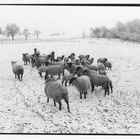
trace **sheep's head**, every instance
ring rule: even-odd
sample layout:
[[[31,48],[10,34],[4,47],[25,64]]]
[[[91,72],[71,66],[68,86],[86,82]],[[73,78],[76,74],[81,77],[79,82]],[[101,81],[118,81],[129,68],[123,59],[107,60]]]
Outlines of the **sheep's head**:
[[[51,76],[45,75],[45,84],[46,84],[51,81],[55,81],[50,77]]]
[[[22,54],[24,58],[27,54],[25,53],[24,53]]]
[[[89,75],[90,74],[90,70],[88,69],[84,69],[86,70],[83,70],[82,74],[85,75]]]
[[[62,58],[63,61],[65,55],[62,55],[61,59]]]
[[[90,55],[86,55],[86,58],[89,59]]]
[[[107,58],[104,58],[103,62],[105,63],[107,60],[108,62]]]
[[[94,58],[91,58],[90,60],[90,64],[92,64],[94,60]]]
[[[51,62],[47,61],[45,63],[46,66],[49,66],[47,65]]]
[[[13,65],[17,63],[17,61],[11,61],[12,66]]]
[[[73,62],[68,62],[67,64],[69,69],[72,65],[73,63]]]
[[[69,84],[71,85],[72,84],[73,86],[73,83],[77,78],[78,77],[74,77],[70,79]]]

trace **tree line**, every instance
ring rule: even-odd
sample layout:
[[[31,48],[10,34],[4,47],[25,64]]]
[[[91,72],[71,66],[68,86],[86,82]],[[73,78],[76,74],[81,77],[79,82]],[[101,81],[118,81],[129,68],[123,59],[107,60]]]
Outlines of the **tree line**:
[[[95,37],[99,39],[100,38],[109,38],[107,39],[113,38],[125,40],[131,41],[140,42],[140,19],[135,19],[135,20],[127,22],[126,24],[120,23],[122,22],[117,22],[115,26],[115,27],[110,29],[104,26],[103,27],[99,27],[91,28],[90,31],[90,36],[91,38]]]
[[[1,35],[5,35],[9,37],[10,36],[13,41],[14,39],[17,34],[24,35],[25,36],[25,40],[27,40],[29,36],[30,35],[31,35],[30,31],[28,31],[30,30],[25,28],[21,33],[20,30],[19,26],[14,23],[9,23],[11,24],[7,24],[5,29],[3,30],[0,26],[0,33]],[[34,36],[35,34],[37,41],[39,37],[40,32],[41,33],[39,30],[35,30],[33,34]]]

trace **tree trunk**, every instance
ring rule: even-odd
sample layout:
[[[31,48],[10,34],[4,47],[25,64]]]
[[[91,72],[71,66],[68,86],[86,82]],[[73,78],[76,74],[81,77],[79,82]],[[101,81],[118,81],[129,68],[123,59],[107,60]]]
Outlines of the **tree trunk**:
[[[25,37],[26,41],[27,39],[27,34]]]
[[[14,36],[12,34],[12,40],[14,40]]]

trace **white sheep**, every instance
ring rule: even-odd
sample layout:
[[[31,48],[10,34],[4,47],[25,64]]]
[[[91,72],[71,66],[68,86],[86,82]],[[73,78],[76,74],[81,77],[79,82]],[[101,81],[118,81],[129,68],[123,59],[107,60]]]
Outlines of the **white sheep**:
[[[24,69],[22,65],[17,64],[17,61],[11,61],[12,65],[12,70],[15,75],[15,80],[17,77],[18,76],[19,81],[22,81],[23,76],[24,72]]]

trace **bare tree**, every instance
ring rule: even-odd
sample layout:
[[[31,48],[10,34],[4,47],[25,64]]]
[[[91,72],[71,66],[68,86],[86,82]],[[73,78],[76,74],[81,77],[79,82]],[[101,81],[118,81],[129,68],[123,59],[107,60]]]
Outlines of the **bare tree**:
[[[30,34],[28,29],[24,29],[23,33],[21,33],[25,36],[25,40],[27,40],[27,39]]]
[[[38,36],[37,37],[37,41],[38,39],[38,37],[40,33],[41,32],[37,30],[34,32],[34,35]]]
[[[1,27],[0,28],[0,34],[3,34],[3,31]]]
[[[11,36],[13,41],[15,36],[19,31],[19,28],[16,24],[12,23],[11,24],[7,24],[6,29],[6,31],[5,31],[7,35],[7,36]]]

